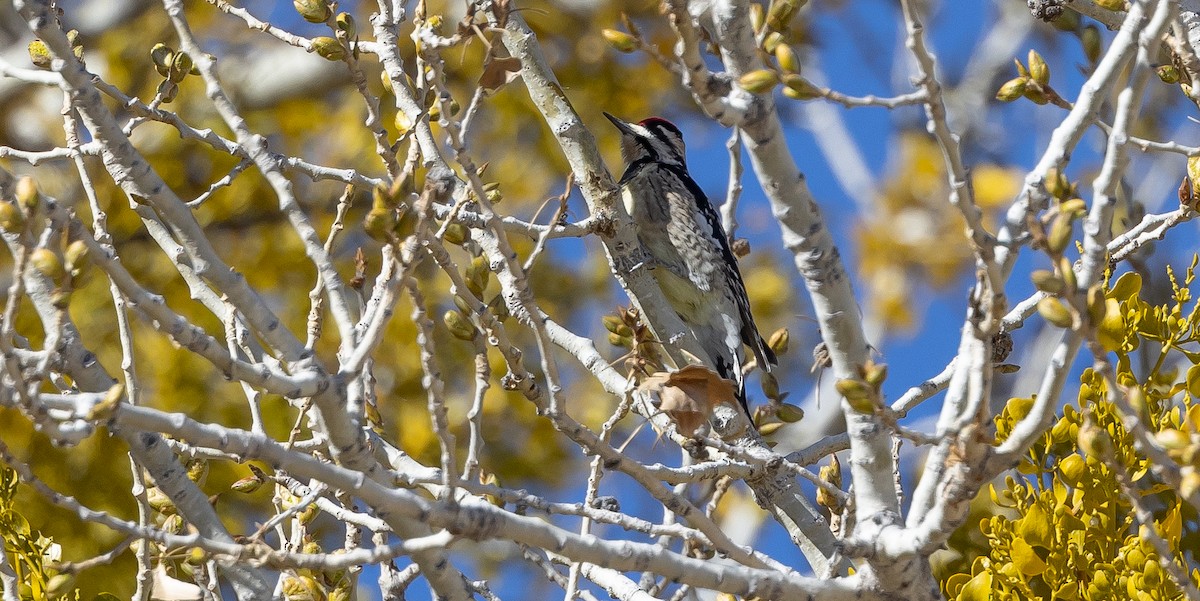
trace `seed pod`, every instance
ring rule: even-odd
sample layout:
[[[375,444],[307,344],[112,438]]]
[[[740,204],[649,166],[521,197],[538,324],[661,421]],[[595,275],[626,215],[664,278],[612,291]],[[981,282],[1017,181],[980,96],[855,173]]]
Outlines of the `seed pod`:
[[[1036,288],[1049,294],[1060,294],[1064,288],[1064,283],[1062,279],[1053,272],[1048,270],[1036,270],[1031,273],[1031,278]]]
[[[798,75],[792,74],[785,74],[782,79],[784,84],[783,94],[788,97],[798,100],[810,100],[824,96],[824,92],[806,79]]]
[[[456,310],[447,310],[443,316],[443,321],[447,328],[453,336],[461,340],[468,341],[472,341],[477,337],[478,332],[474,325],[461,313]]]
[[[310,51],[314,52],[325,59],[332,61],[339,61],[344,59],[346,55],[345,48],[340,41],[334,38],[326,36],[320,36],[312,39]]]
[[[1037,308],[1040,315],[1050,323],[1058,327],[1067,328],[1073,324],[1073,318],[1069,310],[1057,298],[1047,297],[1038,302]]]
[[[169,80],[176,83],[180,82],[194,69],[194,63],[190,56],[185,52],[175,53],[168,76]]]
[[[770,92],[779,81],[776,75],[773,71],[765,69],[754,70],[741,76],[738,81],[739,86],[751,93],[758,94]]]
[[[1004,102],[1012,102],[1022,97],[1026,91],[1028,80],[1026,77],[1018,77],[1008,81],[1002,85],[995,96],[997,100]]]
[[[174,50],[170,47],[162,43],[157,43],[151,48],[150,55],[155,69],[162,77],[167,77],[169,73],[174,60]]]
[[[786,72],[797,73],[801,72],[801,64],[794,50],[787,44],[780,43],[773,51],[780,68]]]
[[[37,248],[29,256],[29,262],[35,269],[56,283],[61,283],[66,274],[61,261],[56,253],[47,248]]]
[[[768,341],[768,346],[777,356],[782,355],[787,353],[789,349],[790,339],[790,334],[788,328],[781,328],[772,333]]]
[[[23,230],[25,223],[24,213],[15,205],[9,202],[0,201],[0,229],[9,232],[17,232]]]
[[[1040,85],[1044,86],[1048,85],[1050,74],[1049,67],[1039,53],[1031,49],[1028,54],[1028,67],[1031,78]]]
[[[17,182],[15,188],[15,196],[19,206],[29,213],[31,213],[38,207],[40,194],[37,182],[30,176],[26,175],[21,177]]]
[[[314,23],[322,23],[328,20],[331,14],[331,10],[325,0],[294,0],[293,4],[296,10],[306,21]]]
[[[28,54],[33,65],[42,69],[50,69],[53,59],[46,44],[41,39],[35,39],[28,44]]]
[[[639,47],[636,38],[629,34],[618,30],[605,28],[601,33],[610,46],[619,52],[628,53],[634,52]]]

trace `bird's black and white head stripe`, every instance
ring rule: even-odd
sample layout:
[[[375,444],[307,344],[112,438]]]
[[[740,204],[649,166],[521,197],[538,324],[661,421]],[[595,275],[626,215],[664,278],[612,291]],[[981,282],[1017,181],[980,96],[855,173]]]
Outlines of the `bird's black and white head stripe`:
[[[658,163],[679,166],[685,165],[685,147],[681,131],[673,123],[658,117],[651,117],[636,123],[627,123],[605,112],[605,116],[622,132],[622,157],[627,166],[642,161],[652,161]]]

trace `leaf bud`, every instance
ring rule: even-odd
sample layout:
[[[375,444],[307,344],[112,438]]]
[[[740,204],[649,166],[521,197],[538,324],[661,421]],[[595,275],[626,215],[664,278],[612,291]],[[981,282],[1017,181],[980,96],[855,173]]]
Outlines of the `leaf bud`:
[[[486,260],[483,256],[478,256],[473,258],[465,273],[467,286],[469,290],[478,297],[482,297],[483,292],[487,287],[491,273]]]
[[[249,476],[235,481],[231,486],[231,490],[240,493],[247,494],[255,492],[262,486],[263,482],[255,476]]]
[[[149,52],[155,69],[161,76],[166,77],[169,73],[174,60],[174,50],[165,44],[161,43],[156,43]]]
[[[31,176],[26,175],[18,179],[15,188],[15,196],[18,203],[21,208],[30,213],[38,207],[40,194],[37,183]]]
[[[1077,286],[1077,280],[1071,260],[1066,257],[1061,257],[1059,261],[1059,273],[1063,280],[1065,288],[1068,290],[1074,290]]]
[[[871,392],[866,383],[855,379],[840,379],[835,384],[835,389],[843,396],[849,400],[854,399],[865,399],[869,397]]]
[[[1060,212],[1069,215],[1073,218],[1079,218],[1086,214],[1087,210],[1086,202],[1080,198],[1073,198],[1062,202],[1059,206]]]
[[[776,413],[777,417],[782,421],[786,423],[794,423],[800,421],[804,416],[804,410],[796,405],[784,403],[779,406]]]
[[[478,336],[478,331],[470,321],[460,312],[456,310],[447,310],[443,316],[443,321],[447,328],[453,336],[461,340],[468,341],[472,341]]]
[[[1095,0],[1095,6],[1112,11],[1123,11],[1125,8],[1125,0]]]
[[[738,85],[747,91],[754,94],[760,94],[770,92],[778,82],[778,78],[773,71],[765,69],[759,69],[743,74],[738,81]]]
[[[764,51],[772,54],[780,45],[784,43],[784,39],[783,35],[777,32],[771,32],[764,38],[762,46]]]
[[[1038,105],[1045,105],[1050,101],[1043,88],[1039,86],[1028,86],[1028,84],[1024,92],[1024,97]]]
[[[1111,456],[1114,450],[1112,438],[1107,431],[1088,419],[1079,428],[1077,441],[1080,449],[1089,455],[1101,460]]]
[[[634,52],[638,47],[638,42],[631,34],[614,29],[607,28],[602,30],[601,34],[611,47],[620,52],[627,53]]]
[[[508,318],[510,314],[508,307],[502,295],[497,294],[488,304],[486,309],[498,320],[502,321]]]
[[[177,83],[181,82],[193,69],[195,65],[191,57],[185,52],[179,52],[174,55],[168,77],[170,81]]]
[[[765,22],[765,8],[760,4],[754,3],[750,5],[750,22],[755,33],[760,32]]]
[[[801,76],[793,74],[785,74],[782,79],[784,84],[783,94],[790,98],[798,100],[810,100],[824,96],[825,92]]]
[[[1012,102],[1022,97],[1025,93],[1028,81],[1027,77],[1018,77],[1008,81],[1002,85],[996,94],[996,99],[1005,102]]]
[[[602,322],[606,330],[612,333],[620,333],[623,328],[627,329],[628,328],[618,316],[612,315],[604,315],[602,318]]]
[[[788,352],[790,343],[790,334],[788,328],[780,328],[771,334],[768,341],[768,346],[777,356],[786,354]]]
[[[1172,65],[1162,65],[1155,70],[1158,76],[1164,83],[1173,84],[1180,82],[1180,75],[1178,69]]]
[[[341,12],[336,16],[335,23],[338,37],[347,40],[355,38],[356,24],[353,16],[346,12]]]
[[[795,11],[803,2],[796,0],[774,0],[771,4],[766,17],[766,25],[771,28],[777,31],[781,31],[786,30]]]
[[[1190,439],[1188,435],[1179,429],[1169,428],[1157,432],[1154,437],[1158,445],[1169,451],[1176,451],[1184,449],[1188,447],[1190,443]]]
[[[1084,53],[1090,64],[1095,64],[1099,59],[1102,48],[1102,42],[1099,30],[1095,25],[1089,25],[1080,32],[1080,38]]]
[[[1047,297],[1039,301],[1037,307],[1039,313],[1048,322],[1058,327],[1067,328],[1071,327],[1073,320],[1071,313],[1063,303],[1057,299],[1052,297]]]
[[[1050,74],[1049,67],[1039,53],[1035,50],[1031,49],[1028,54],[1028,67],[1031,79],[1042,86],[1048,85]]]
[[[47,248],[37,248],[29,256],[29,263],[38,271],[55,282],[56,284],[61,282],[66,274],[61,261],[56,253]]]
[[[771,400],[778,400],[780,393],[778,381],[776,377],[771,372],[763,372],[760,382],[764,395]]]
[[[388,240],[390,231],[395,227],[396,221],[394,211],[384,208],[373,208],[364,219],[363,226],[366,233],[375,240],[384,241]]]
[[[49,578],[43,592],[47,599],[65,598],[69,596],[72,591],[78,574],[72,573],[59,573]]]
[[[334,38],[326,36],[320,36],[312,39],[310,51],[314,52],[323,58],[332,61],[339,61],[344,59],[346,55],[345,48],[340,41]]]
[[[1105,316],[1107,307],[1104,285],[1100,283],[1096,283],[1088,289],[1086,298],[1087,302],[1087,310],[1089,319],[1092,324],[1100,324],[1103,320]]]
[[[444,235],[444,240],[452,244],[460,246],[470,239],[470,231],[468,227],[460,223],[455,222],[447,225]]]
[[[1048,270],[1036,270],[1031,273],[1031,278],[1036,288],[1041,291],[1051,294],[1060,294],[1064,288],[1064,283],[1062,279],[1053,272]]]
[[[294,9],[307,21],[313,23],[322,23],[328,20],[331,14],[331,10],[325,0],[293,0]]]
[[[773,434],[786,425],[784,422],[773,422],[771,423],[763,424],[757,427],[760,435],[765,437]]]
[[[1047,173],[1044,179],[1043,184],[1047,192],[1056,198],[1061,199],[1068,199],[1073,195],[1074,189],[1070,181],[1064,173],[1059,168],[1051,168]]]
[[[794,73],[799,73],[801,70],[801,64],[794,50],[787,44],[781,42],[774,50],[775,57],[780,68],[787,72]]]
[[[42,69],[50,69],[53,59],[45,42],[39,39],[35,39],[28,44],[28,54],[33,65]]]
[[[1065,250],[1072,239],[1073,227],[1072,219],[1068,215],[1060,214],[1053,219],[1046,241],[1047,250],[1054,255],[1061,255]]]
[[[869,384],[876,389],[880,387],[886,378],[887,374],[887,364],[879,364],[869,361],[864,367],[864,380]]]
[[[23,230],[25,223],[24,213],[15,205],[9,202],[0,201],[0,229],[9,232],[17,232]]]

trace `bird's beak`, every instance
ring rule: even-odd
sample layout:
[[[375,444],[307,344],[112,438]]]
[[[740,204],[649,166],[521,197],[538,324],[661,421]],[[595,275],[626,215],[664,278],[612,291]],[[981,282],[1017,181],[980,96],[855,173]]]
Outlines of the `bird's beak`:
[[[603,114],[622,134],[633,136],[637,134],[628,123],[604,111]]]

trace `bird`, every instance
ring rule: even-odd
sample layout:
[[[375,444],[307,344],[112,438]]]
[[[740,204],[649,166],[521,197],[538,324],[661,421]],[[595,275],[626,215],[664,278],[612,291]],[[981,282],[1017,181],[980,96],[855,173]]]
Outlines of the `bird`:
[[[621,157],[626,166],[619,185],[624,207],[632,219],[640,245],[652,261],[652,273],[669,304],[712,361],[712,368],[720,376],[735,383],[735,394],[743,410],[750,417],[744,386],[745,345],[750,347],[760,368],[768,372],[778,363],[775,354],[759,333],[751,312],[744,281],[717,212],[687,169],[683,136],[678,127],[662,117],[650,117],[634,123],[626,122],[606,112],[604,116],[621,132]]]

